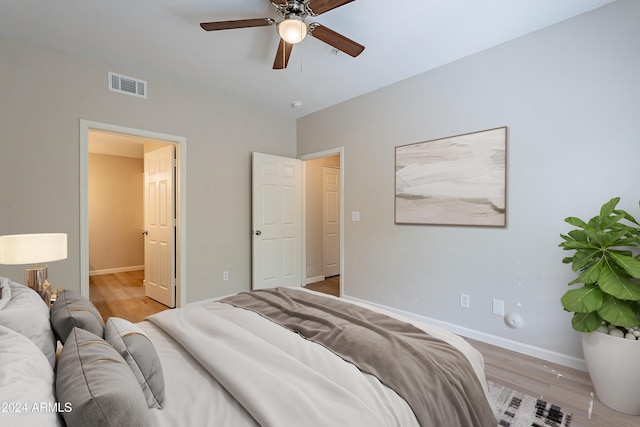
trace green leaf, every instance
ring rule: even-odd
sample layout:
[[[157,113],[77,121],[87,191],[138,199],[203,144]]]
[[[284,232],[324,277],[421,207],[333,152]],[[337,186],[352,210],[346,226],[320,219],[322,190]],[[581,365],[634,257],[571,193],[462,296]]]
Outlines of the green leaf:
[[[569,232],[568,235],[571,238],[577,241],[585,243],[588,243],[588,240],[587,235],[584,230],[582,230],[577,229]]]
[[[636,301],[640,300],[640,285],[631,280],[629,276],[623,271],[603,263],[598,283],[603,292],[624,300],[629,300]]]
[[[600,247],[589,243],[585,243],[576,241],[565,241],[567,242],[563,242],[558,245],[566,250],[588,249],[598,248]]]
[[[600,217],[598,216],[594,216],[596,217],[591,218],[588,223],[588,227],[593,230],[600,230]]]
[[[580,279],[580,277],[577,278],[572,281],[568,283],[568,286],[571,286],[576,284],[583,283]]]
[[[624,218],[633,223],[637,225],[640,225],[640,223],[638,223],[634,217],[627,212],[623,210],[616,210],[613,212],[617,214],[621,214],[625,217]]]
[[[583,249],[577,250],[572,258],[572,267],[573,271],[581,270],[587,267],[592,263],[597,261],[596,256],[601,252],[600,249]]]
[[[569,217],[564,219],[565,222],[571,225],[582,228],[589,228],[589,225],[582,220],[578,218],[574,217]]]
[[[608,322],[616,326],[629,327],[639,326],[640,324],[637,318],[637,315],[632,306],[633,302],[626,301],[618,299],[607,294],[602,305],[598,311],[598,315]]]
[[[603,241],[604,245],[608,247],[615,246],[623,246],[623,242],[622,238],[626,236],[629,232],[628,229],[613,231],[603,234]]]
[[[603,245],[603,233],[599,231],[598,232],[589,230],[585,230],[584,232],[587,237],[589,243],[593,246],[597,246],[599,247]]]
[[[640,261],[630,256],[621,255],[617,253],[613,252],[609,252],[608,254],[610,258],[618,265],[624,269],[628,274],[635,278],[640,278]]]
[[[600,222],[601,230],[607,230],[617,228],[621,225],[624,226],[623,224],[618,224],[621,220],[625,218],[625,214],[618,214],[609,216],[604,218],[600,217]]]
[[[572,290],[566,292],[561,299],[562,304],[564,309],[568,311],[582,313],[588,313],[598,310],[601,306],[604,300],[604,295],[597,285],[585,285],[584,287]]]
[[[587,284],[592,284],[598,282],[600,274],[600,264],[604,261],[600,257],[595,263],[591,265],[582,272],[579,277],[579,282]]]
[[[612,214],[620,200],[620,197],[615,197],[606,203],[602,205],[600,212],[600,215],[599,215],[601,222],[604,222],[608,216]]]
[[[575,313],[572,319],[572,327],[576,330],[582,332],[592,332],[596,330],[602,323],[602,319],[597,312],[592,312],[590,313]]]
[[[633,257],[633,255],[632,251],[628,250],[609,249],[608,252],[609,254],[614,253],[620,255],[631,257]]]

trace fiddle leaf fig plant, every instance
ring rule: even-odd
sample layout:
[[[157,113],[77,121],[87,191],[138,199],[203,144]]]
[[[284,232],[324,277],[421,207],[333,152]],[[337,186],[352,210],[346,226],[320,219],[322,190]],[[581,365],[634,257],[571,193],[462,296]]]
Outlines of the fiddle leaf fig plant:
[[[601,207],[600,214],[587,222],[575,217],[566,218],[565,222],[577,228],[562,236],[563,241],[559,246],[566,250],[575,251],[572,256],[563,259],[563,263],[571,264],[573,271],[579,272],[579,276],[568,285],[583,284],[580,288],[569,290],[560,300],[565,311],[573,312],[572,325],[575,330],[583,332],[593,332],[605,323],[609,325],[626,329],[640,326],[640,253],[640,225],[632,215],[625,211],[616,208],[621,198],[615,197]]]

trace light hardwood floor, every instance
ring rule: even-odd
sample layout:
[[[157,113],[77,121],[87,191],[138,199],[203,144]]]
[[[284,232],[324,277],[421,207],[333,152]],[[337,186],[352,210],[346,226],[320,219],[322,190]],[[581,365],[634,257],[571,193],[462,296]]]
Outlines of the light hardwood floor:
[[[598,401],[587,373],[504,349],[472,339],[465,338],[483,354],[487,379],[542,399],[560,406],[572,414],[572,427],[640,427],[640,416],[630,416],[611,410]],[[140,322],[148,315],[168,308],[146,297],[142,286],[143,272],[133,272],[110,275],[94,276],[90,279],[91,289],[91,298],[105,319],[110,316],[122,317],[133,322]],[[305,286],[310,289],[339,296],[339,275],[332,278]]]
[[[305,288],[339,297],[340,295],[340,275],[327,278],[323,281],[312,283],[305,286]]]
[[[620,413],[605,406],[598,400],[589,377],[588,373],[504,349],[488,344],[465,338],[469,342],[483,354],[485,361],[485,370],[487,379],[503,384],[511,388],[558,405],[572,414],[572,427],[636,427],[640,426],[640,416],[632,416]]]
[[[169,308],[158,302],[145,296],[143,283],[144,277],[144,270],[127,272],[90,276],[90,300],[98,309],[105,321],[109,317],[118,317],[126,319],[132,322],[141,322],[147,316]]]

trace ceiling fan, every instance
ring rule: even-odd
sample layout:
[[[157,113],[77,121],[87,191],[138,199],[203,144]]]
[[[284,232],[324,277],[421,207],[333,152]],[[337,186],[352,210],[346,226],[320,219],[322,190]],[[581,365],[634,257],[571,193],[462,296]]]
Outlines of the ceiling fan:
[[[294,45],[302,41],[308,34],[353,57],[357,56],[364,50],[364,46],[316,22],[308,24],[304,20],[309,16],[314,17],[349,3],[355,0],[270,0],[271,4],[275,7],[281,19],[280,21],[270,18],[247,19],[201,23],[200,26],[207,31],[212,31],[276,25],[277,32],[281,38],[272,69],[286,69]]]

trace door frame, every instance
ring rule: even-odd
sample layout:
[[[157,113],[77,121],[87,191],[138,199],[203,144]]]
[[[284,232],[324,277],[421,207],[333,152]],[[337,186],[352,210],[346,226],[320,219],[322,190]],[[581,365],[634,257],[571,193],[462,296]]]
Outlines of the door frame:
[[[345,268],[344,257],[344,178],[345,170],[344,147],[338,147],[322,151],[298,156],[297,158],[303,161],[302,166],[303,181],[302,192],[302,224],[303,228],[302,239],[303,250],[302,263],[303,281],[302,285],[304,286],[304,279],[306,279],[306,258],[307,254],[306,221],[307,216],[306,205],[306,182],[307,178],[306,165],[305,161],[332,156],[338,154],[340,157],[340,245],[340,296],[344,296],[344,290],[345,276],[344,272]]]
[[[181,307],[186,304],[186,208],[186,187],[187,183],[186,176],[187,167],[186,144],[186,137],[133,128],[87,120],[80,119],[80,247],[80,293],[89,298],[89,229],[88,222],[89,218],[88,211],[88,163],[89,131],[97,131],[162,141],[176,145],[176,246],[175,250],[176,264],[176,307]]]

